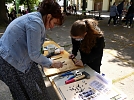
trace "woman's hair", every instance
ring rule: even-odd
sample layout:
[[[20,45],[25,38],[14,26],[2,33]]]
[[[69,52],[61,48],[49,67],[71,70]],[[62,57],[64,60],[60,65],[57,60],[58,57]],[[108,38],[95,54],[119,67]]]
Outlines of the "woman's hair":
[[[59,26],[60,25],[62,25],[63,21],[64,18],[62,13],[61,12],[61,8],[59,4],[53,0],[43,0],[39,5],[38,10],[41,14],[42,16],[46,15],[51,14],[53,18],[56,18],[60,20]]]
[[[71,28],[71,32],[70,30],[71,36],[84,36],[84,33],[88,32],[87,33],[84,38],[84,40],[83,40],[81,45],[80,48],[80,49],[86,53],[89,53],[91,50],[93,46],[94,48],[96,41],[96,39],[103,36],[103,33],[98,26],[98,22],[96,20],[90,19],[85,19],[81,20],[77,20],[76,22],[74,22]]]

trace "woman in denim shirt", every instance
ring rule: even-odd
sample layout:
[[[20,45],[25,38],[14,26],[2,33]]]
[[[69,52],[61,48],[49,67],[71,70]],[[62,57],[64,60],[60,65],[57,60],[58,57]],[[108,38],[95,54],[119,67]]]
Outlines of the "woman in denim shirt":
[[[59,68],[63,66],[64,65],[60,62],[55,62],[42,55],[40,51],[45,39],[45,30],[48,29],[52,28],[56,25],[61,25],[63,22],[63,18],[59,4],[55,2],[52,0],[44,0],[39,6],[38,11],[36,12],[29,13],[18,18],[17,18],[9,24],[6,30],[0,40],[0,80],[2,80],[9,88],[12,94],[14,100],[50,100],[50,97],[49,97],[41,74],[38,68],[37,63],[41,65],[41,66]]]

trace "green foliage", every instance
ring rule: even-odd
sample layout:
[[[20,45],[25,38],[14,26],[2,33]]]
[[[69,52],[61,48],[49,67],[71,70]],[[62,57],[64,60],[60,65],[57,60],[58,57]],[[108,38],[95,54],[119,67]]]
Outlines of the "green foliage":
[[[10,7],[9,9],[9,13],[11,13],[14,9],[14,7]]]
[[[16,7],[16,10],[17,12],[20,5],[25,5],[23,6],[27,9],[28,7],[30,10],[31,11],[35,11],[37,6],[39,5],[40,0],[15,0],[15,1],[15,3],[14,3]],[[5,0],[7,4],[8,3],[13,3],[14,1],[14,0]],[[9,12],[11,12],[13,8],[11,6],[9,9]]]
[[[29,5],[34,4],[38,4],[40,0],[20,0],[20,4],[22,4],[26,5],[28,1]]]
[[[30,11],[35,11],[35,7],[37,7],[40,1],[41,0],[20,0],[20,5],[26,5],[24,6],[28,8],[29,5]]]
[[[31,8],[32,10],[33,6],[38,6],[38,5],[40,1],[41,0],[20,0],[19,5],[27,5],[27,1],[28,3],[32,8]],[[14,0],[5,0],[6,3],[10,3],[14,2]]]

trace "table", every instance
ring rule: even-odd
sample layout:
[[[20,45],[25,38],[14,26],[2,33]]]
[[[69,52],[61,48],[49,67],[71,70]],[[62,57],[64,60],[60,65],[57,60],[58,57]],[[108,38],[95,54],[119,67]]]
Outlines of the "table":
[[[45,74],[47,77],[59,74],[70,70],[75,70],[81,68],[81,66],[75,66],[72,60],[70,59],[69,58],[69,53],[68,52],[64,50],[63,53],[60,54],[56,56],[51,57],[54,58],[56,58],[54,59],[61,57],[63,58],[57,59],[57,61],[61,61],[61,62],[65,61],[65,65],[63,65],[63,67],[58,69],[54,68],[48,68],[44,67],[44,69],[43,69],[45,73]],[[53,41],[45,41],[43,45],[43,47],[45,47],[50,44],[52,44],[56,46],[56,48],[57,48],[61,47]],[[44,51],[44,55],[47,55],[48,53],[48,51]]]
[[[52,85],[54,88],[57,94],[60,99],[61,100],[66,100],[64,96],[59,89],[59,87],[65,85],[65,82],[68,78],[68,76],[63,78],[59,79],[59,76],[62,74],[57,74],[59,75],[56,75],[49,77],[49,79],[52,84]],[[94,71],[89,67],[85,67],[80,69],[79,70],[79,71],[83,72],[81,71],[86,71],[87,72],[88,70],[88,74],[89,72],[91,77],[95,75],[95,71]],[[78,71],[78,70],[73,70],[75,71],[71,71],[73,72]]]
[[[102,76],[96,72],[90,68],[90,67],[86,65],[84,68],[79,69],[79,71],[83,72],[84,71],[88,72],[89,73],[91,78],[89,79],[83,79],[76,82],[71,83],[69,84],[65,84],[65,81],[70,77],[72,76],[66,76],[62,78],[60,78],[60,76],[61,74],[56,75],[49,77],[49,79],[53,86],[56,92],[60,99],[61,100],[89,100],[87,99],[79,99],[79,94],[83,94],[81,93],[88,91],[90,86],[94,91],[95,90],[97,95],[98,94],[100,95],[99,96],[92,100],[124,100],[126,99],[126,95],[121,91],[117,89],[117,88],[113,86],[111,80],[106,78],[100,79],[104,76],[100,77]],[[94,85],[91,86],[88,85],[95,82],[93,81],[97,81],[105,85],[106,88],[102,91],[100,90],[94,89],[92,88],[96,88],[92,86]],[[84,88],[86,89],[81,92],[77,91],[76,92],[76,88],[78,88],[78,84],[80,88],[81,88],[83,84],[83,90]],[[119,97],[121,98],[119,99],[115,99],[115,98]],[[75,71],[71,71],[74,72],[78,70],[73,70]],[[97,76],[99,75],[99,77],[95,77]],[[87,83],[86,85],[84,84]],[[104,91],[105,89],[105,93]],[[71,90],[72,89],[74,90]],[[80,93],[77,93],[78,92]]]
[[[91,10],[93,11],[84,11],[80,14],[77,14],[77,19],[90,18],[90,14],[91,16],[91,18],[98,18],[96,17],[101,18],[101,11],[97,11]]]
[[[73,62],[68,58],[69,54],[68,52],[64,50],[64,53],[61,54],[53,57],[54,58],[58,58],[56,57],[62,56],[62,58],[58,60],[60,61],[64,61],[63,60],[68,64],[65,66],[64,65],[62,69],[48,68],[44,68],[44,72],[45,74],[48,78],[55,90],[60,99],[61,100],[83,100],[82,98],[88,98],[83,96],[86,95],[82,93],[87,93],[87,90],[89,93],[89,90],[93,92],[92,98],[94,96],[96,96],[94,100],[124,100],[126,97],[126,95],[122,92],[113,86],[111,80],[110,80],[99,74],[93,70],[88,66],[86,65],[82,67],[78,66],[75,66]],[[62,73],[66,72],[67,71],[72,71],[70,72],[74,73],[79,70],[79,72],[83,72],[84,71],[90,74],[90,79],[83,79],[76,82],[71,83],[69,84],[65,84],[65,81],[72,75],[61,77]],[[61,47],[53,41],[47,41],[42,45],[45,47],[50,44],[54,44],[57,47]],[[45,51],[44,54],[45,55],[49,52]],[[121,98],[119,99],[114,99],[116,98]],[[82,87],[83,89],[80,88]],[[96,84],[97,82],[97,86]],[[88,99],[84,99],[86,100]],[[97,87],[98,86],[100,87]]]
[[[90,15],[91,13],[93,19],[94,18],[95,18],[97,14],[100,18],[100,11],[90,11],[89,14]]]

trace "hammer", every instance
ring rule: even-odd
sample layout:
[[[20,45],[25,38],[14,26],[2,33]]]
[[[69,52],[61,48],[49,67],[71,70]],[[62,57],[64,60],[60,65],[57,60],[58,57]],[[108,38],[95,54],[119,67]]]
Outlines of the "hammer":
[[[90,74],[86,73],[88,72],[83,71],[82,73],[83,74],[70,80],[66,80],[65,83],[66,84],[68,84],[79,80],[84,78],[89,79],[90,78]]]

